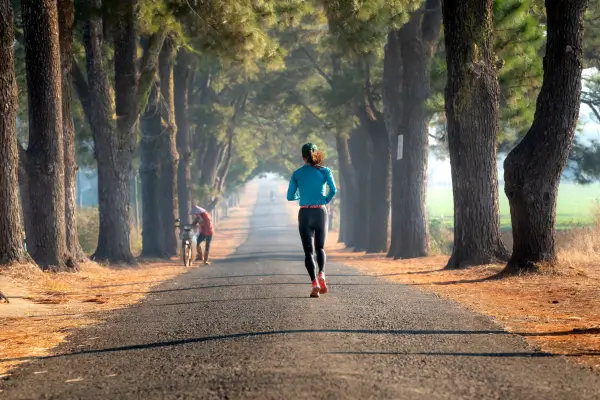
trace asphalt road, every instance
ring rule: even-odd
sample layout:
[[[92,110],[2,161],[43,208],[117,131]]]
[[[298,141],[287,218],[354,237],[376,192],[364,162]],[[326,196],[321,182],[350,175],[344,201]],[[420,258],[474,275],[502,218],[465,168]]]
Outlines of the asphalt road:
[[[79,331],[51,357],[29,363],[6,381],[1,399],[303,399],[600,399],[600,376],[563,358],[544,355],[528,348],[521,337],[508,334],[488,319],[431,295],[378,278],[362,276],[354,269],[334,264],[327,266],[331,292],[317,300],[309,298],[310,285],[305,271],[295,226],[291,225],[283,204],[273,204],[268,200],[269,187],[264,187],[254,212],[250,237],[232,258],[193,270],[154,289],[145,302],[130,308],[111,313],[104,324]]]

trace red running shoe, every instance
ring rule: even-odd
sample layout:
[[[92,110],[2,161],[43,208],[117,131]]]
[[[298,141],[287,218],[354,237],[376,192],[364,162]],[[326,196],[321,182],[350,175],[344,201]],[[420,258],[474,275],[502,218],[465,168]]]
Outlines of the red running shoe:
[[[324,294],[328,293],[328,288],[325,280],[325,276],[324,272],[320,272],[318,276],[318,281],[320,288],[319,294]]]
[[[321,287],[320,287],[317,279],[314,279],[312,283],[312,290],[310,296],[311,297],[319,297],[319,292],[321,291]]]

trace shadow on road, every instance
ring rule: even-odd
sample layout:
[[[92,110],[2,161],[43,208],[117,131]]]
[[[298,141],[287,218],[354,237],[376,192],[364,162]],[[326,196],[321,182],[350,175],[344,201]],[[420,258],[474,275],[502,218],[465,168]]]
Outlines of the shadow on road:
[[[453,352],[415,352],[411,353],[393,352],[330,352],[327,354],[344,355],[382,355],[405,356],[445,356],[468,357],[539,357],[537,358],[558,357],[563,356],[568,357],[591,356],[600,355],[600,352],[593,351],[589,352],[564,354],[553,354],[541,352],[509,352],[487,353],[475,353]]]
[[[141,307],[155,307],[170,306],[187,305],[209,303],[231,302],[240,301],[249,301],[268,300],[291,299],[308,299],[308,296],[286,296],[284,297],[268,297],[246,298],[236,298],[220,299],[202,300],[185,302],[163,303],[152,304],[150,303],[144,303]]]
[[[39,357],[24,357],[0,359],[1,362],[47,359],[62,357],[140,350],[152,349],[224,340],[277,335],[310,334],[356,334],[379,335],[507,335],[530,336],[563,336],[577,334],[593,334],[596,330],[567,331],[532,333],[509,332],[501,330],[377,330],[355,329],[307,329],[303,330],[285,330],[254,332],[245,332],[241,333],[166,341],[93,350],[86,350],[78,352]],[[522,356],[534,354],[538,356],[545,353],[446,353],[411,353],[343,352],[338,354],[393,355],[470,356],[488,356],[509,357],[505,354],[518,354]],[[600,352],[593,351],[588,353],[565,354],[565,356],[600,355]],[[552,357],[548,353],[545,357]]]
[[[310,285],[306,282],[266,282],[264,283],[255,283],[233,284],[207,285],[205,286],[196,286],[180,288],[166,289],[153,290],[146,292],[134,292],[120,293],[123,294],[151,294],[198,290],[207,289],[215,289],[237,287],[267,286],[292,285]],[[392,283],[334,283],[332,284],[338,287],[349,286],[393,286],[398,284]]]

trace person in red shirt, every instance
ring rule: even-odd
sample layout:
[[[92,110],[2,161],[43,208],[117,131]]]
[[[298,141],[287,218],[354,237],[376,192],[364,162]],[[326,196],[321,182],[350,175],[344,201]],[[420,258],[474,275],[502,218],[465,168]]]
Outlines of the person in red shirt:
[[[195,217],[193,223],[197,231],[196,243],[197,241],[197,254],[196,261],[203,261],[205,265],[209,265],[208,261],[210,246],[214,232],[212,221],[209,213],[204,209],[196,205],[189,214]],[[202,252],[201,243],[206,241],[204,253]]]

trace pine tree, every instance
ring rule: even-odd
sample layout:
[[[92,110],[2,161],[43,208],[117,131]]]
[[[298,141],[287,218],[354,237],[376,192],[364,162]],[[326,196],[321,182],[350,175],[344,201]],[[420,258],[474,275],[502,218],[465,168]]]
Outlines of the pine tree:
[[[441,21],[441,2],[437,0],[425,1],[419,10],[412,12],[409,22],[397,31],[389,32],[384,63],[384,105],[387,109],[386,121],[392,144],[393,159],[392,210],[392,235],[389,257],[400,258],[409,258],[426,256],[429,251],[429,240],[426,210],[426,190],[429,141],[427,103],[430,93],[430,64],[440,35]]]
[[[445,0],[442,5],[448,78],[445,99],[449,149],[452,175],[454,206],[454,246],[447,268],[458,268],[470,265],[487,264],[508,258],[508,252],[500,240],[498,201],[498,181],[496,163],[499,108],[499,91],[496,62],[493,51],[493,0],[480,0],[468,2]]]
[[[27,77],[29,120],[29,137],[27,151],[22,153],[22,160],[26,174],[22,193],[28,251],[39,266],[45,269],[51,268],[60,270],[66,268],[72,269],[77,266],[67,250],[65,216],[64,157],[61,91],[60,52],[57,2],[53,0],[22,0],[21,6]]]
[[[505,177],[505,192],[510,203],[513,240],[513,254],[504,272],[515,274],[537,270],[545,265],[557,262],[555,242],[556,203],[559,182],[572,145],[579,111],[583,62],[583,19],[588,0],[559,0],[546,2],[547,36],[546,53],[544,59],[544,79],[537,103],[535,118],[530,130],[520,143],[509,154],[504,163]]]
[[[3,165],[0,171],[0,264],[7,264],[26,261],[26,256],[23,244],[24,235],[22,231],[18,193],[18,175],[19,161],[16,120],[18,96],[14,66],[14,55],[13,48],[14,38],[12,21],[14,16],[10,0],[1,0],[0,5],[0,83],[0,103],[5,106],[0,121],[0,157],[3,161]]]

